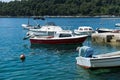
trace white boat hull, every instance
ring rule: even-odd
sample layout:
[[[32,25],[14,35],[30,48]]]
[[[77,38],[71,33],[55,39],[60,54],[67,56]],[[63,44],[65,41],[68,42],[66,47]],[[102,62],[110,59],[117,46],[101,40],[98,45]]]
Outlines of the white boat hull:
[[[108,58],[100,59],[88,59],[80,57],[75,58],[77,59],[77,64],[84,67],[85,68],[101,68],[112,67],[116,67],[120,66],[120,57],[113,58],[109,58],[108,60]]]
[[[101,56],[102,57],[89,58],[78,56],[80,57],[76,57],[77,63],[79,65],[85,68],[102,68],[115,67],[120,67],[120,52],[117,52],[117,56],[116,53],[112,54],[112,57],[111,55],[105,56],[107,57],[103,56],[105,57]],[[106,54],[105,53],[105,55],[106,55]],[[115,54],[115,55],[114,56],[114,54]]]
[[[39,29],[41,27],[37,26],[34,26],[26,24],[22,24],[21,26],[25,29],[27,30],[34,29]]]
[[[62,31],[63,29],[61,27],[57,26],[42,26],[41,28],[37,29],[30,29],[30,31],[26,33],[28,34],[26,35],[30,35],[41,36],[52,36],[58,31]]]
[[[120,27],[120,23],[116,23],[115,25],[116,27]]]

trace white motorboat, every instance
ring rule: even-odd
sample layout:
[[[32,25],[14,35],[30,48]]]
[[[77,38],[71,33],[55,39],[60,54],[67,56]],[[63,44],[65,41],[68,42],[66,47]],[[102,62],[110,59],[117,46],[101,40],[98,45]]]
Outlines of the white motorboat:
[[[23,24],[20,26],[24,27],[22,28],[28,30],[33,29],[37,29],[41,27],[39,25],[35,26],[34,26],[27,24]]]
[[[88,26],[82,26],[78,27],[78,29],[75,29],[74,32],[75,34],[80,35],[78,34],[82,35],[80,34],[85,35],[91,36],[92,33],[94,33],[94,31],[92,27]]]
[[[108,53],[96,55],[93,55],[93,49],[92,49],[89,47],[84,46],[79,48],[78,47],[79,52],[79,56],[77,58],[76,56],[77,64],[85,68],[107,68],[116,67],[120,67],[120,51],[119,51]]]
[[[48,22],[45,26],[41,26],[41,28],[37,29],[31,29],[25,34],[28,36],[34,35],[37,36],[51,36],[55,34],[56,32],[64,30],[59,26],[56,26],[55,23],[51,22]]]
[[[29,21],[29,17],[28,19],[28,23],[27,24],[23,24],[20,26],[24,27],[22,28],[27,30],[34,29],[39,29],[41,27],[35,20],[41,19],[42,20],[46,20],[42,17],[34,17],[33,20],[35,21],[36,25],[34,26],[30,25]]]
[[[115,26],[116,27],[120,27],[120,23],[116,23]]]

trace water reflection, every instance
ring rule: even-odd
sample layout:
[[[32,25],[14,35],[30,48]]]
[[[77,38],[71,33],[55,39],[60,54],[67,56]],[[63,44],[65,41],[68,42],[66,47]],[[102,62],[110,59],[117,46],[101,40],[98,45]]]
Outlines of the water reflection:
[[[92,70],[88,69],[85,69],[79,66],[77,66],[77,70],[79,78],[80,77],[85,75],[87,76],[83,78],[86,80],[119,80],[120,78],[119,74],[120,74],[119,70],[120,72],[120,68],[110,68],[106,69],[108,68],[104,69],[96,69]]]
[[[104,43],[100,42],[95,42],[91,40],[91,42],[93,45],[97,45],[96,44],[100,46],[109,46],[114,47],[120,49],[120,43],[119,42],[107,43],[102,42]]]
[[[45,44],[31,44],[30,48],[32,49],[36,49],[37,48],[38,49],[45,48],[49,50],[77,50],[75,49],[79,46],[82,46],[82,44],[58,44],[60,45],[56,44],[51,44],[53,45]]]
[[[119,69],[120,71],[120,68],[107,68],[109,69],[105,69],[91,70],[89,71],[90,75],[91,75],[97,78],[105,80],[119,80],[120,78],[119,73],[120,75]]]

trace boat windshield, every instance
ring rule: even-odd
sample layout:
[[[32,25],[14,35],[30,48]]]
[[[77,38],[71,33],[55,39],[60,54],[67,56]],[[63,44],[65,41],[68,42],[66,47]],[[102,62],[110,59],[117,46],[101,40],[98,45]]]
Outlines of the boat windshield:
[[[71,34],[60,34],[59,37],[71,37]]]
[[[55,26],[57,25],[53,22],[48,22],[44,25],[49,26]]]

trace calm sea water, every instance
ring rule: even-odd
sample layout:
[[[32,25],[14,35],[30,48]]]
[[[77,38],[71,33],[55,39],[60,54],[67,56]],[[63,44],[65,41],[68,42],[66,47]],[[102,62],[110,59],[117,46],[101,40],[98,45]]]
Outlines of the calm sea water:
[[[26,23],[28,19],[26,18],[0,18],[0,66],[0,80],[120,80],[120,75],[119,77],[120,72],[120,68],[116,69],[106,69],[92,70],[88,70],[84,69],[77,65],[76,66],[76,62],[75,58],[78,56],[78,52],[75,51],[76,46],[74,46],[74,45],[67,47],[69,46],[63,46],[62,48],[58,46],[34,46],[30,44],[29,40],[23,40],[24,37],[27,31],[22,29],[21,24]],[[91,26],[95,29],[99,27],[114,28],[115,28],[114,24],[120,22],[120,18],[72,18],[46,18],[46,20],[44,21],[37,21],[42,25],[44,25],[46,21],[47,22],[51,21],[56,23],[58,25],[65,29],[68,29],[73,30],[77,28],[79,27],[77,26]],[[83,45],[93,47],[95,51],[95,54],[97,54],[109,52],[116,51],[120,50],[120,47],[116,46],[101,44],[103,45],[98,44],[94,44],[92,43],[90,38],[88,38],[83,44]],[[27,59],[23,62],[18,58],[21,54],[25,54],[26,58]],[[33,20],[31,19],[30,18],[30,22],[33,26],[35,24]],[[77,45],[77,46],[81,46],[82,45]],[[66,49],[66,47],[68,48],[70,49]]]

